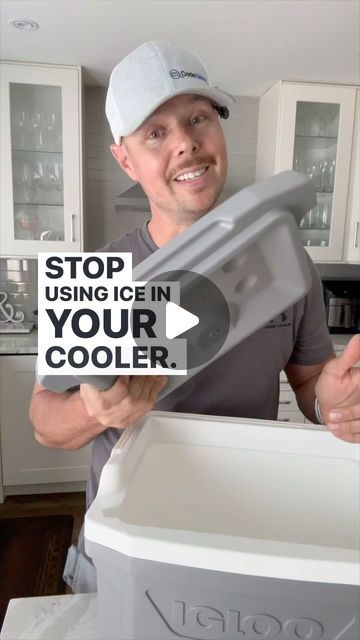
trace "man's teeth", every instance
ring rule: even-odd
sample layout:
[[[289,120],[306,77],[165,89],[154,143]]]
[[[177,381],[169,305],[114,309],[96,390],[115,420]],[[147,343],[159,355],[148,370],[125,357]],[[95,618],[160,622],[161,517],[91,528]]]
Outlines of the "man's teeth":
[[[178,181],[191,180],[196,178],[204,174],[206,170],[206,168],[202,168],[204,169],[195,170],[197,171],[182,174],[175,179]]]

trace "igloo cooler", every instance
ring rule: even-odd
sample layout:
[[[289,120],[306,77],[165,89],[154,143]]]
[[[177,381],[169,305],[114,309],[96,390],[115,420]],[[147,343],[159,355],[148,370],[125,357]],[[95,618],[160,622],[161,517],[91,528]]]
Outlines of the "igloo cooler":
[[[158,640],[180,638],[203,640],[275,639],[280,640],[357,640],[360,636],[359,613],[359,518],[360,504],[359,447],[338,440],[323,428],[296,426],[281,423],[159,412],[153,412],[120,438],[103,470],[98,493],[85,518],[85,549],[96,565],[98,580],[98,640]]]

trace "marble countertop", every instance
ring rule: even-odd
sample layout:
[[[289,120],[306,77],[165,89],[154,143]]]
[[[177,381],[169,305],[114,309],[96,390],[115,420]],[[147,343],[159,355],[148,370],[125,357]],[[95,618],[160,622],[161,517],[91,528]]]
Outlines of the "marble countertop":
[[[79,594],[75,595],[51,596],[20,598],[10,600],[0,635],[0,640],[97,640],[96,623],[96,594]]]
[[[331,336],[332,340],[335,350],[339,347],[342,348],[347,345],[350,340],[353,336],[350,334],[332,334]]]
[[[32,354],[37,355],[38,335],[37,330],[33,329],[29,334],[0,334],[0,355],[15,355]]]
[[[28,334],[0,334],[0,355],[15,355],[32,354],[37,355],[37,346],[38,334],[37,330],[33,330]],[[352,336],[349,334],[334,334],[331,336],[335,348],[341,348],[348,343]]]

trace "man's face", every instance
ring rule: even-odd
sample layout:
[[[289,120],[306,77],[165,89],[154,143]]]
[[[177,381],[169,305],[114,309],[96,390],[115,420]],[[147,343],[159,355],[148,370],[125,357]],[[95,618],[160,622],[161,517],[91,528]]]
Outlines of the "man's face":
[[[122,167],[130,177],[141,184],[150,202],[153,215],[157,213],[165,214],[178,223],[191,223],[213,208],[223,189],[227,171],[227,160],[226,147],[222,128],[217,114],[209,100],[200,96],[186,94],[173,98],[157,109],[136,132],[125,138],[121,146],[112,146],[112,151]]]

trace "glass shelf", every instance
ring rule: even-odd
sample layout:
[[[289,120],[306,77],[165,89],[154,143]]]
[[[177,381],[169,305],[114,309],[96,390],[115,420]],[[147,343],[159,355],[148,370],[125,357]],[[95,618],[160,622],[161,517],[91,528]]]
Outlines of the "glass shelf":
[[[321,232],[326,232],[330,231],[330,226],[324,227],[313,227],[303,226],[299,228],[301,229],[299,230],[304,231]]]
[[[12,151],[18,153],[39,153],[49,155],[58,155],[62,154],[62,150],[61,149],[57,150],[35,149],[26,149],[20,148],[22,149],[16,148],[12,148]]]
[[[41,149],[23,149],[13,148],[12,151],[16,156],[21,158],[22,154],[40,154],[46,156],[50,156],[48,155],[54,156],[54,155],[58,156],[59,160],[63,159],[62,158],[62,151],[48,151]]]
[[[62,207],[62,209],[64,205],[63,203],[41,202],[42,203],[36,202],[14,202],[15,207],[16,206],[26,206],[47,207]]]
[[[315,135],[317,136],[311,135],[301,134],[297,134],[296,133],[295,138],[303,138],[301,139],[308,138],[314,140],[332,140],[337,141],[337,136],[329,136]]]

